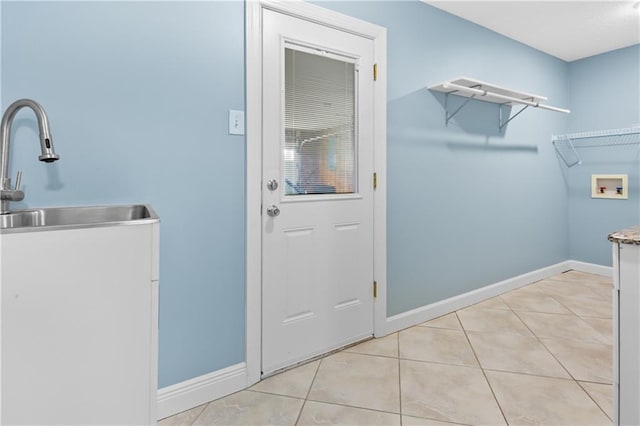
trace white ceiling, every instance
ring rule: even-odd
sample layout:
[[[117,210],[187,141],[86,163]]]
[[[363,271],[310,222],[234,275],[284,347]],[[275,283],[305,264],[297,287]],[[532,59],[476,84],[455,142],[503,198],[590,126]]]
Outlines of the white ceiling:
[[[640,1],[509,1],[455,0],[439,1],[423,0],[425,3],[475,23],[566,61],[571,61],[640,43]]]

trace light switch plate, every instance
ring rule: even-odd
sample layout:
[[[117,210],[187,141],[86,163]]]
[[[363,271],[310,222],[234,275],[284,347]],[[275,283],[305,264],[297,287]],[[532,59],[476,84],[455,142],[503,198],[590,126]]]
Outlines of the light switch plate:
[[[244,135],[245,133],[244,126],[245,128],[244,111],[233,110],[229,110],[229,134],[234,135]]]

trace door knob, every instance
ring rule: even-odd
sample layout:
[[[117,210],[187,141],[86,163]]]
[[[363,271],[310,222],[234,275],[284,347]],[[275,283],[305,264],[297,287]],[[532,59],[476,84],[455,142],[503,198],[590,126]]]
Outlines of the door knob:
[[[267,208],[267,212],[268,216],[273,217],[278,216],[280,213],[280,209],[275,205],[271,205],[271,206]]]
[[[274,179],[272,179],[268,181],[266,186],[269,190],[274,191],[278,188],[278,182]]]

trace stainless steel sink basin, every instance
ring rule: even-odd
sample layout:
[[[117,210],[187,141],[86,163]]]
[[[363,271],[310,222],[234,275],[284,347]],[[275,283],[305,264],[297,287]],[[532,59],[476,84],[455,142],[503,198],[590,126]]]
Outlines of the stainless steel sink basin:
[[[120,206],[101,206],[79,207],[45,208],[14,211],[0,216],[0,232],[4,233],[13,232],[26,232],[34,230],[50,230],[61,228],[91,227],[124,224],[146,220],[151,221],[157,221],[158,217],[151,207],[147,205],[122,205]]]

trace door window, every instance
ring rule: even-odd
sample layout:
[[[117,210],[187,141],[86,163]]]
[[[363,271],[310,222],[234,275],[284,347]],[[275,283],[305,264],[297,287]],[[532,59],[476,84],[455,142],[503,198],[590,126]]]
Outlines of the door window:
[[[357,192],[356,131],[356,77],[356,65],[352,62],[340,60],[335,56],[323,51],[303,51],[286,47],[285,52],[285,74],[284,143],[282,147],[282,158],[284,182],[284,192],[286,196],[296,196],[308,194],[348,194]]]

